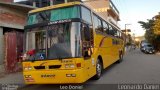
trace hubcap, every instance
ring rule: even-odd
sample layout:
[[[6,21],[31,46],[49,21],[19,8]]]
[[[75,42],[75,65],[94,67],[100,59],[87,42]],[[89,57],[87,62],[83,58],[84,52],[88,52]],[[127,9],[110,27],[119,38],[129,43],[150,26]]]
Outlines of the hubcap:
[[[97,67],[97,73],[99,77],[101,74],[101,66],[98,62]]]

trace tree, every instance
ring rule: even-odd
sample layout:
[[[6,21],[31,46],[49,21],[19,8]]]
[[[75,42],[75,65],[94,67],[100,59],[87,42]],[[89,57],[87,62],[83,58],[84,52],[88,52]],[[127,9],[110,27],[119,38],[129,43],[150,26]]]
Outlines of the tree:
[[[153,19],[147,19],[147,22],[142,21],[138,21],[139,25],[140,23],[143,29],[144,28],[146,30],[151,30],[153,25],[154,21]]]
[[[144,28],[146,30],[145,35],[146,40],[154,45],[157,50],[160,51],[160,15],[155,16],[153,19],[147,19],[147,22],[141,21],[137,22],[140,24],[141,24],[142,28]]]
[[[152,19],[147,19],[147,22],[141,21],[137,22],[140,24],[141,24],[142,28],[144,28],[146,30],[145,35],[146,40],[150,42],[151,43],[153,43],[154,38],[155,39],[154,35],[155,36],[152,28],[154,24],[154,20]]]
[[[132,44],[133,41],[131,35],[129,34],[126,36],[128,37],[128,41],[127,41],[126,45],[128,45],[128,46]]]
[[[154,19],[153,31],[154,29],[154,34],[159,35],[160,35],[160,15],[156,15],[154,18],[155,20]]]

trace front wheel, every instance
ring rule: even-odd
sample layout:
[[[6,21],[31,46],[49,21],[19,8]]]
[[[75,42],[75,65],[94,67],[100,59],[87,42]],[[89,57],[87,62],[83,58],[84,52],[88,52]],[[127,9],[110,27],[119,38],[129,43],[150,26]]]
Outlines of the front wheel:
[[[103,67],[102,69],[102,64],[99,59],[97,59],[96,68],[96,75],[93,77],[96,81],[97,80],[101,77],[102,71]]]
[[[122,51],[119,55],[119,60],[117,62],[119,63],[123,61],[123,54]]]

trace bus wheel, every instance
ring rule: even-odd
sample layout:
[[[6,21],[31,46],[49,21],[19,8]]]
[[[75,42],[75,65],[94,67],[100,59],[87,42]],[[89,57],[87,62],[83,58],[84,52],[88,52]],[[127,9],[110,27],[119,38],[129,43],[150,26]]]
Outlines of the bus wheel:
[[[99,59],[97,59],[96,68],[96,74],[93,78],[96,80],[97,80],[101,77],[102,71],[102,64]]]
[[[123,61],[123,53],[121,51],[119,55],[119,60],[116,62],[119,63]]]

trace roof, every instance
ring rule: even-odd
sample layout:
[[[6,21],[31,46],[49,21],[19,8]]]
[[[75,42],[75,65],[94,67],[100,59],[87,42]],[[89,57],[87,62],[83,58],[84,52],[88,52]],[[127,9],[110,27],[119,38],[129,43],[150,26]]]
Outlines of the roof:
[[[36,8],[31,6],[20,4],[15,3],[1,2],[0,0],[0,6],[4,6],[17,9],[17,10],[21,10],[22,11],[27,12]]]

